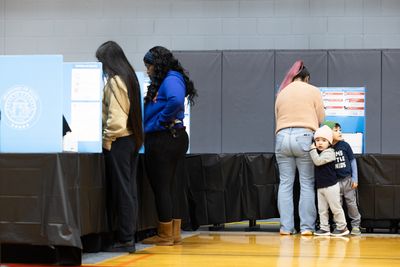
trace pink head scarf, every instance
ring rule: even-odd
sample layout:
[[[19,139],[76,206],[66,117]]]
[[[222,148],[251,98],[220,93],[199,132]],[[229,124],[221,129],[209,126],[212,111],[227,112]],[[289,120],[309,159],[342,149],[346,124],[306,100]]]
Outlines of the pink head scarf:
[[[303,67],[304,64],[302,60],[297,60],[292,66],[287,73],[281,84],[279,88],[279,92],[280,91],[286,87],[286,86],[292,82],[294,77],[300,72]]]

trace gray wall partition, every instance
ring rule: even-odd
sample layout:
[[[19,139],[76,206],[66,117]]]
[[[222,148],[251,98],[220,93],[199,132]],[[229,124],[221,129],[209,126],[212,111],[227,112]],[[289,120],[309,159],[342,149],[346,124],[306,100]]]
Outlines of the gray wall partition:
[[[334,51],[328,51],[328,87],[345,86],[356,87],[365,86],[367,91],[366,96],[366,108],[365,151],[369,153],[381,153],[381,84],[382,80],[381,73],[381,51],[375,50],[338,50]]]
[[[243,152],[256,152],[273,151],[274,129],[274,94],[272,89],[274,82],[274,51],[223,51],[222,92],[222,152],[232,153]]]
[[[191,153],[211,153],[274,152],[274,110],[275,92],[291,64],[298,59],[303,59],[311,74],[311,83],[320,87],[334,87],[338,86],[355,87],[365,86],[367,91],[366,98],[366,153],[400,154],[400,139],[398,135],[400,128],[400,93],[398,82],[400,75],[400,50],[279,50],[273,51],[267,50],[211,51],[203,52],[183,51],[175,53],[192,77],[199,92],[199,97],[196,104],[192,109],[191,130]]]
[[[302,59],[305,65],[310,72],[311,76],[311,83],[316,86],[321,87],[326,87],[328,79],[327,78],[327,52],[320,50],[295,50],[293,51],[276,51],[275,58],[275,90],[278,89],[286,73],[296,60]]]
[[[390,51],[382,51],[382,112],[381,116],[382,120],[381,131],[381,136],[382,154],[399,154],[400,152],[400,112],[400,50],[394,50]]]
[[[190,145],[190,151],[193,153],[221,153],[221,95],[222,86],[221,81],[221,73],[222,69],[221,64],[221,52],[206,51],[202,52],[174,52],[174,54],[180,61],[183,66],[189,73],[190,77],[194,82],[199,95],[195,100],[195,104],[191,109],[191,120]]]

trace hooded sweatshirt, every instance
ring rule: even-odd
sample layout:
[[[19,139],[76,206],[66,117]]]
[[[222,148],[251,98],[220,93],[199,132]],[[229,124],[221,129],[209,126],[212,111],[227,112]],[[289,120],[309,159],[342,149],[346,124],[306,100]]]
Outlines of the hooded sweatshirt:
[[[145,133],[164,131],[168,130],[165,125],[177,120],[183,121],[184,115],[184,103],[186,92],[186,86],[182,74],[175,71],[169,71],[160,86],[155,100],[147,102],[144,106],[144,129]],[[183,123],[179,125],[182,127]]]

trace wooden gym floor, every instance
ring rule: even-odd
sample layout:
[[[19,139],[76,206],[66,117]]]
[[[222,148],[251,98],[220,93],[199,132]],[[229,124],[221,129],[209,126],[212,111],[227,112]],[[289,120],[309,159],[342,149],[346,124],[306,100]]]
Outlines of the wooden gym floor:
[[[197,266],[201,267],[236,266],[302,266],[307,267],[314,266],[333,267],[348,266],[354,267],[383,266],[400,266],[400,235],[382,234],[363,234],[357,237],[351,236],[338,238],[330,237],[303,237],[299,235],[289,236],[281,236],[275,232],[211,232],[204,231],[192,233],[184,239],[182,245],[167,247],[154,246],[142,248],[139,244],[138,251],[134,254],[129,254],[118,255],[94,264],[83,264],[89,266],[117,267],[150,266]]]

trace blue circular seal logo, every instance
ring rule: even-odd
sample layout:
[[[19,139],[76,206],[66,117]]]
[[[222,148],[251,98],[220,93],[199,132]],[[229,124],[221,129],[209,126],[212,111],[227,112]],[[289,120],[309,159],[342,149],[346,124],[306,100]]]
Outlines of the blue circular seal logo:
[[[40,111],[40,100],[34,90],[26,86],[22,85],[20,86],[15,86],[9,89],[9,91],[4,95],[3,100],[3,112],[5,119],[6,123],[11,127],[17,129],[24,129],[31,128],[37,121],[39,117]]]

